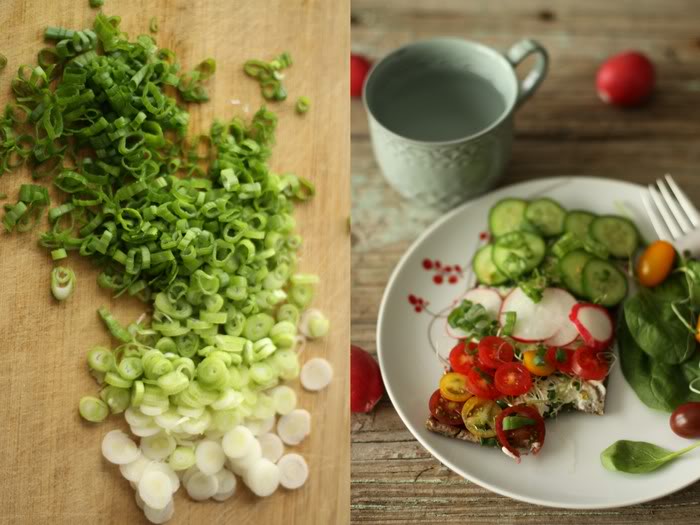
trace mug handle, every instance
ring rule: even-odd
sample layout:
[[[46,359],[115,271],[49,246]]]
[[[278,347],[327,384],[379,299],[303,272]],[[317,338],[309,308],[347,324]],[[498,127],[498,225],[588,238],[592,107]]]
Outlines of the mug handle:
[[[506,58],[514,69],[526,58],[532,54],[537,54],[537,59],[533,68],[519,85],[517,98],[515,106],[518,107],[532,95],[544,79],[547,73],[549,60],[548,54],[544,47],[534,40],[530,39],[523,39],[512,46],[506,53]]]

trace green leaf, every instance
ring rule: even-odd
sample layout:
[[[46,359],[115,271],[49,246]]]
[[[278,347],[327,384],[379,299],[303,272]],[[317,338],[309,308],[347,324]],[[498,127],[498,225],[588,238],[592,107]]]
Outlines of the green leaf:
[[[637,441],[618,440],[602,452],[600,457],[602,465],[608,470],[637,474],[651,472],[700,445],[700,442],[675,452],[650,443]]]

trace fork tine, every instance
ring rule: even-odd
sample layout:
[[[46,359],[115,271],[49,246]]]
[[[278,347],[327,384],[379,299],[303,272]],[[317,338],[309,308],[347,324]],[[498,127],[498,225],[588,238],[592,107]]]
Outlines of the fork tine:
[[[676,200],[669,191],[666,185],[662,179],[657,179],[657,185],[664,200],[671,213],[679,225],[683,233],[689,233],[693,228],[685,214],[681,210]]]
[[[657,189],[654,186],[650,185],[648,187],[650,195],[666,226],[670,232],[673,239],[679,238],[682,234],[677,224],[667,208]]]
[[[644,189],[640,189],[641,198],[645,209],[660,240],[667,240],[671,239],[670,233],[659,218],[656,210],[651,200],[648,192]]]
[[[665,179],[679,203],[685,212],[694,227],[698,227],[700,224],[700,216],[695,207],[669,174],[665,174]]]

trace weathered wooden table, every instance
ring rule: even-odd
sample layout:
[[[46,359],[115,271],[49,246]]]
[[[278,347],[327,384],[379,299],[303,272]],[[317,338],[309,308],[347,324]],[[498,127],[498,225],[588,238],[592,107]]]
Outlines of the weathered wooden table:
[[[700,4],[691,0],[543,1],[505,0],[352,0],[352,49],[376,58],[404,43],[435,35],[452,35],[478,40],[503,51],[523,36],[537,39],[551,52],[550,73],[538,92],[516,116],[517,134],[512,159],[501,185],[538,177],[591,174],[646,184],[666,172],[672,173],[696,202],[700,202],[700,78]],[[699,523],[700,482],[663,500],[624,509],[601,511],[568,511],[534,506],[501,497],[459,477],[434,459],[409,433],[386,397],[370,415],[352,415],[352,521],[359,523],[544,523]],[[404,202],[386,185],[372,156],[365,114],[359,101],[352,102],[353,247],[352,266],[352,341],[374,352],[377,313],[384,286],[404,250],[439,214]],[[657,66],[658,82],[655,97],[646,107],[625,112],[603,105],[596,97],[594,85],[596,67],[609,55],[632,47],[646,52]]]

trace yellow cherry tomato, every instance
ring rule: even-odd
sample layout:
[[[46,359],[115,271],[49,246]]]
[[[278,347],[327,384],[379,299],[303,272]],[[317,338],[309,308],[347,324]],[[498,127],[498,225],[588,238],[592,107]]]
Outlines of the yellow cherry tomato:
[[[458,402],[463,402],[467,400],[472,396],[471,392],[467,389],[466,382],[466,377],[462,374],[454,372],[451,372],[444,375],[441,379],[439,385],[440,394],[447,400]]]
[[[658,240],[650,244],[645,250],[639,259],[636,269],[637,278],[642,285],[648,287],[653,287],[662,283],[667,277],[671,271],[676,255],[674,247],[667,241]]]
[[[551,374],[556,370],[556,366],[547,359],[547,353],[546,349],[539,349],[537,350],[531,350],[523,353],[523,363],[529,372],[530,371],[533,375],[542,376],[547,376]]]
[[[495,425],[496,418],[502,410],[498,404],[491,400],[474,396],[467,400],[464,405],[461,412],[464,423],[468,431],[478,438],[490,438],[496,436]]]

